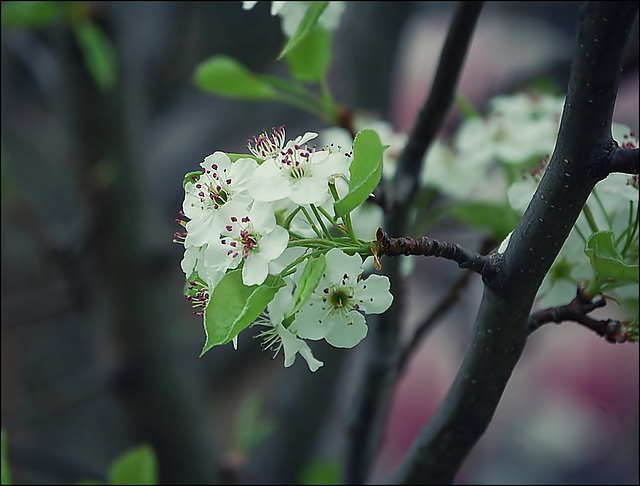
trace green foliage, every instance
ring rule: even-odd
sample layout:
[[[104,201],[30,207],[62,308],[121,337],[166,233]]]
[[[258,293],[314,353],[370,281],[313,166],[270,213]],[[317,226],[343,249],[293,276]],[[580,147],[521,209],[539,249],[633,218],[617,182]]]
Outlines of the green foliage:
[[[296,287],[293,297],[292,309],[290,315],[295,314],[309,298],[316,288],[321,279],[326,267],[326,259],[325,255],[320,255],[319,257],[308,259]]]
[[[320,26],[316,26],[316,28],[312,31],[293,48],[288,53],[285,57],[285,60],[289,66],[293,77],[300,81],[319,81],[325,78],[328,69],[331,61],[332,36],[330,32]]]
[[[1,475],[1,485],[11,485],[12,483],[9,464],[8,461],[8,451],[6,435],[5,429],[1,431],[1,451],[0,455]]]
[[[307,36],[313,31],[316,26],[321,15],[330,3],[327,1],[315,1],[317,2],[312,2],[294,34],[288,41],[278,57],[278,61],[284,57],[292,50]]]
[[[205,317],[204,321],[206,337],[206,342],[200,356],[202,356],[215,345],[225,344],[232,340],[236,335],[251,324],[264,310],[280,287],[285,285],[283,279],[278,276],[269,275],[263,284],[259,285],[247,286],[243,284],[241,268],[227,272],[213,290],[210,301],[205,310]]]
[[[584,251],[591,263],[596,275],[588,289],[589,295],[595,295],[602,291],[633,283],[638,283],[639,279],[639,266],[626,264],[620,252],[616,247],[614,240],[614,236],[611,230],[594,232],[586,242]]]
[[[353,160],[349,169],[350,173],[349,192],[346,196],[333,204],[336,216],[340,217],[349,213],[366,200],[378,184],[382,176],[383,160],[383,152],[388,147],[383,146],[377,133],[369,128],[358,133],[353,143]]]
[[[69,2],[39,1],[7,1],[2,3],[2,24],[7,26],[31,28],[38,28],[49,24],[54,21],[63,17],[64,13],[64,4]]]
[[[110,467],[108,473],[108,483],[114,485],[153,485],[158,484],[158,466],[156,456],[152,448],[148,445],[141,445],[124,453],[115,460]]]
[[[493,237],[497,241],[501,241],[514,229],[520,218],[520,214],[511,207],[508,203],[502,204],[487,202],[461,202],[453,204],[449,209],[450,216],[459,221],[475,227],[489,229]]]
[[[112,89],[116,82],[117,60],[114,48],[111,42],[102,29],[95,23],[88,21],[84,21],[74,25],[74,31],[78,44],[80,48],[87,68],[99,88],[104,92]]]
[[[332,460],[315,460],[305,467],[301,475],[300,484],[305,485],[330,485],[339,484],[339,478],[341,470],[341,465],[338,461]]]
[[[251,72],[237,60],[227,56],[215,56],[197,65],[195,73],[195,82],[197,86],[206,91],[225,97],[254,100],[274,100],[276,96],[275,90],[267,83]]]
[[[275,431],[277,427],[273,420],[260,417],[260,411],[262,404],[262,397],[257,393],[252,393],[244,398],[242,402],[236,419],[234,431],[234,441],[236,448],[244,453],[249,454]]]
[[[45,27],[57,21],[64,21],[73,27],[74,34],[86,67],[99,89],[104,92],[112,89],[116,82],[117,66],[117,56],[112,43],[100,26],[90,19],[90,2],[17,1],[11,1],[2,3],[2,26],[37,29]]]

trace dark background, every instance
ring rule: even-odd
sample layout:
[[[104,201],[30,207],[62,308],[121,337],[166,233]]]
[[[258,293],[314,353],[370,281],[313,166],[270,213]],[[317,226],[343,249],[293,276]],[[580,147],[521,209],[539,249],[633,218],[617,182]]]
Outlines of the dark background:
[[[233,55],[253,71],[287,76],[286,65],[274,61],[284,41],[277,18],[269,17],[269,1],[244,12],[240,2],[183,2],[92,2],[91,15],[113,41],[119,62],[116,89],[103,94],[88,73],[69,25],[62,22],[33,30],[2,25],[1,67],[2,205],[2,426],[8,435],[12,472],[16,484],[63,484],[89,477],[103,479],[109,462],[128,448],[147,441],[158,453],[163,483],[207,483],[221,480],[216,464],[236,461],[230,447],[233,421],[244,398],[255,392],[264,399],[264,415],[282,425],[248,460],[242,481],[268,483],[299,482],[298,473],[311,457],[339,460],[346,416],[360,362],[361,349],[339,350],[319,346],[312,349],[326,365],[313,375],[300,358],[289,370],[243,333],[238,350],[220,346],[198,359],[204,340],[202,325],[183,296],[182,246],[171,243],[183,197],[182,178],[213,151],[243,152],[245,139],[284,123],[290,136],[324,128],[318,119],[281,105],[224,99],[200,92],[191,81],[196,64],[215,54]],[[461,472],[459,481],[480,483],[521,482],[638,484],[638,347],[631,345],[613,346],[572,325],[534,333],[491,427]],[[453,6],[446,2],[349,2],[334,38],[335,53],[329,81],[340,104],[391,120],[397,129],[407,130],[427,91]],[[574,2],[498,2],[485,5],[460,86],[463,93],[480,109],[487,99],[543,73],[565,87],[575,38],[576,6]],[[443,396],[457,369],[482,288],[473,281],[462,303],[430,337],[400,384],[374,478],[382,481]],[[443,281],[456,279],[455,265],[421,259],[412,278],[406,327],[410,328],[438,301]],[[638,130],[638,36],[636,22],[614,119]],[[478,237],[463,228],[447,224],[434,230],[466,242]]]

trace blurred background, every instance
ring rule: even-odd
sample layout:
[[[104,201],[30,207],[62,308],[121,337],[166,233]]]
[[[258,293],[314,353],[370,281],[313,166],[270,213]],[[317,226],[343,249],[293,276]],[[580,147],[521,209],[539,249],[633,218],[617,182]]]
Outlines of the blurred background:
[[[1,91],[2,189],[2,293],[2,427],[6,432],[14,484],[64,484],[90,478],[104,481],[109,464],[125,450],[142,443],[151,444],[158,457],[162,484],[233,482],[273,484],[322,481],[332,477],[341,458],[346,423],[366,340],[352,350],[312,347],[325,366],[311,374],[301,358],[288,370],[245,331],[235,352],[231,346],[218,347],[198,358],[205,340],[202,323],[183,296],[182,246],[172,243],[183,198],[182,179],[213,151],[244,152],[246,139],[284,123],[290,136],[325,128],[320,121],[286,106],[224,99],[201,92],[192,82],[196,64],[218,53],[233,56],[255,72],[287,76],[286,64],[275,60],[284,41],[278,18],[269,16],[270,2],[260,2],[249,12],[238,2],[178,2],[65,2],[36,4],[30,18],[8,10],[12,2],[2,2]],[[612,345],[574,324],[546,327],[533,334],[486,435],[470,455],[456,481],[461,483],[638,484],[638,345]],[[451,15],[451,2],[348,2],[335,35],[330,83],[336,100],[346,107],[388,120],[398,132],[408,130],[427,93]],[[460,84],[461,93],[479,109],[490,98],[544,74],[563,88],[567,83],[576,32],[576,2],[488,2],[481,15]],[[371,481],[383,482],[442,399],[459,366],[480,299],[482,282],[472,278],[459,305],[436,326],[414,357],[396,392]],[[459,273],[455,263],[417,258],[406,298],[406,335],[436,304]],[[635,20],[614,119],[638,132],[638,27]],[[449,222],[437,225],[432,236],[475,246],[484,236]],[[248,445],[236,425],[240,421],[264,432],[265,440]],[[453,110],[444,131],[452,129],[459,118]],[[103,34],[111,47],[95,53]],[[615,306],[599,310],[603,319],[615,313]],[[116,62],[113,76],[104,66]]]

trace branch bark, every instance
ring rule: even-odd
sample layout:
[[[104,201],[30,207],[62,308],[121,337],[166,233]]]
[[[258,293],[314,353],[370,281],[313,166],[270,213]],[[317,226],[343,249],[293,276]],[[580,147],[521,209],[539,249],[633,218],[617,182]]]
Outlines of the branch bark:
[[[431,420],[420,432],[406,456],[390,479],[392,483],[411,484],[446,484],[452,482],[466,456],[487,429],[513,370],[523,351],[527,337],[526,326],[533,300],[540,285],[571,229],[596,182],[608,174],[611,153],[616,146],[611,134],[611,123],[626,44],[637,13],[638,3],[616,2],[589,2],[579,6],[578,39],[557,143],[548,168],[528,208],[512,234],[504,253],[493,253],[497,260],[496,277],[486,284],[470,343],[456,378],[444,401]]]
[[[393,192],[385,191],[386,210],[385,227],[393,234],[407,234],[408,207],[417,192],[418,176],[427,149],[435,137],[453,101],[464,60],[483,2],[461,2],[455,12],[441,55],[431,90],[419,114],[400,159],[394,180]],[[371,325],[366,345],[365,365],[355,402],[348,419],[346,457],[342,482],[348,484],[363,484],[378,448],[384,424],[384,416],[388,407],[395,378],[395,368],[401,309],[401,298],[397,298],[387,312],[376,319],[375,325]],[[403,287],[397,261],[390,260],[384,270],[392,283],[393,293],[398,296],[403,296]]]

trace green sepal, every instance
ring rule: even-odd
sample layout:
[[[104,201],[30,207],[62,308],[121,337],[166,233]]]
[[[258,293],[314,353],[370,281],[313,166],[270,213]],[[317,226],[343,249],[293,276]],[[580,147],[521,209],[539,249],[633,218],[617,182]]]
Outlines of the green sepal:
[[[285,285],[284,280],[279,276],[268,275],[264,283],[260,285],[246,286],[242,280],[242,269],[227,272],[215,287],[204,312],[204,324],[206,336],[206,341],[200,356],[204,355],[212,346],[226,344],[252,323],[265,309],[268,303],[272,300],[279,288]]]
[[[291,71],[292,76],[297,80],[305,82],[322,80],[325,76],[331,61],[332,34],[329,31],[318,25],[285,56],[285,60]]]
[[[315,28],[321,15],[330,3],[329,1],[317,1],[311,2],[307,10],[294,35],[290,38],[277,59],[279,60],[283,58]]]
[[[193,171],[188,173],[184,176],[183,183],[183,189],[186,187],[187,183],[193,183],[197,181],[202,173],[202,172],[203,171],[199,170],[197,171]],[[193,179],[192,176],[197,176],[196,180]]]
[[[619,285],[639,282],[639,266],[626,264],[615,245],[613,232],[610,230],[594,232],[587,240],[584,251],[589,259],[598,279],[614,280]]]
[[[258,157],[251,154],[242,154],[226,153],[226,154],[229,158],[231,162],[235,162],[240,159],[246,158],[250,158],[253,159],[259,163],[257,164],[261,164],[264,160]]]
[[[108,473],[108,483],[112,485],[153,485],[158,484],[158,462],[154,451],[152,447],[145,444],[129,450],[117,458],[110,467]]]
[[[317,287],[326,268],[326,258],[324,254],[322,254],[316,258],[309,258],[306,263],[298,282],[293,297],[292,309],[288,314],[289,316],[295,314],[309,298]]]
[[[388,146],[383,146],[377,133],[371,129],[364,129],[357,134],[353,146],[353,160],[349,169],[350,174],[349,193],[344,197],[334,203],[335,217],[341,217],[349,213],[366,200],[378,184],[382,176],[383,160],[383,154]]]
[[[194,76],[196,85],[203,90],[225,97],[254,100],[274,100],[277,94],[271,85],[265,82],[239,62],[231,57],[219,55],[208,59],[200,63],[196,68]]]

